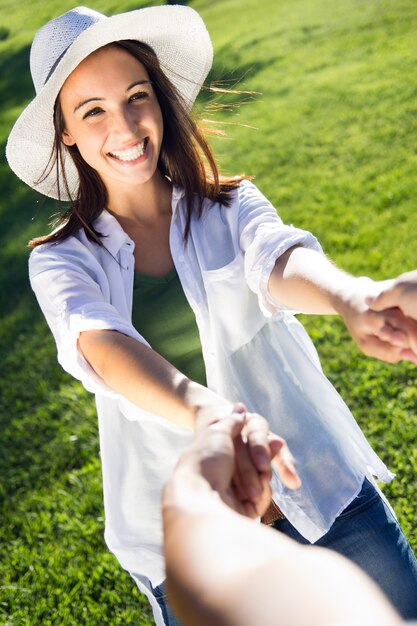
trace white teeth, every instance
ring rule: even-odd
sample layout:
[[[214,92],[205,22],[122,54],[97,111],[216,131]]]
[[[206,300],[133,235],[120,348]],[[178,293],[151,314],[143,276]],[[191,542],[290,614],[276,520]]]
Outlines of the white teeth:
[[[110,154],[120,160],[125,162],[132,161],[138,158],[144,154],[145,148],[145,140],[133,147],[126,150],[110,152]]]

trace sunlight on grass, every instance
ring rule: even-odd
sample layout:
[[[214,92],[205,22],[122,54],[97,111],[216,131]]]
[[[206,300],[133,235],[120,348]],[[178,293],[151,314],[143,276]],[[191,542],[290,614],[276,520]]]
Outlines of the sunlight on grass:
[[[245,105],[238,96],[217,99],[234,104],[229,111],[205,114],[221,124],[227,137],[212,139],[225,172],[252,174],[262,191],[273,201],[284,220],[315,232],[330,257],[347,270],[381,279],[416,266],[417,214],[415,207],[417,171],[416,140],[417,101],[415,84],[417,11],[415,0],[339,0],[262,0],[198,0],[188,3],[201,12],[213,37],[216,57],[210,80],[225,79],[252,93]],[[27,284],[27,239],[45,232],[55,206],[24,186],[9,172],[3,158],[0,162],[2,194],[0,201],[0,311],[0,415],[2,435],[0,444],[2,547],[3,558],[0,567],[0,622],[6,624],[96,625],[153,624],[149,608],[104,545],[100,470],[94,399],[57,367],[54,344]],[[339,319],[301,317],[317,346],[326,372],[345,398],[373,445],[398,477],[386,490],[413,545],[417,549],[417,469],[415,368],[405,363],[391,366],[361,356]],[[15,2],[0,0],[0,85],[2,100],[0,136],[3,151],[12,122],[33,95],[27,64],[31,37],[42,22],[75,6],[73,2],[56,0]],[[92,6],[109,14],[142,6],[143,2],[95,0]],[[201,95],[199,108],[208,106],[207,93]]]

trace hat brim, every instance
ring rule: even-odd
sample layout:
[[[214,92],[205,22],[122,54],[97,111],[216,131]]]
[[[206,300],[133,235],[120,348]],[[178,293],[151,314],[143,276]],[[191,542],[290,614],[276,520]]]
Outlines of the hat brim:
[[[212,65],[213,51],[211,41],[203,21],[197,12],[190,7],[178,5],[166,5],[140,9],[108,17],[96,23],[79,35],[63,56],[51,77],[39,93],[24,110],[11,130],[6,147],[6,156],[11,168],[20,179],[44,195],[57,199],[68,200],[63,181],[57,181],[55,168],[45,179],[45,170],[50,160],[55,135],[54,124],[54,105],[62,85],[74,69],[91,53],[107,44],[122,40],[136,40],[147,44],[154,50],[162,69],[180,93],[187,106],[191,108]],[[67,157],[65,161],[65,172],[71,195],[76,196],[79,182],[77,172],[71,158]]]

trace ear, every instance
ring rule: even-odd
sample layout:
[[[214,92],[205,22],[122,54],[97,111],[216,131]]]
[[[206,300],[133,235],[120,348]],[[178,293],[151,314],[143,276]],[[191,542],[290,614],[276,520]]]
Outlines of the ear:
[[[62,141],[65,145],[70,146],[71,146],[75,145],[75,141],[70,133],[66,130],[64,130],[62,134]]]

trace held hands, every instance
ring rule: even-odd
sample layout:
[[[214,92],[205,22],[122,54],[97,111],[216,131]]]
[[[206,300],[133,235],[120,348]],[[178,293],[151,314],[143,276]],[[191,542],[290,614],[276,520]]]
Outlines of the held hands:
[[[408,360],[417,364],[417,272],[411,272],[396,279],[378,282],[373,281],[367,278],[359,278],[353,279],[352,283],[339,294],[337,309],[344,319],[345,323],[353,338],[365,354],[391,363],[395,363],[401,360]]]
[[[407,331],[409,343],[409,348],[404,350],[403,357],[417,364],[417,269],[403,274],[392,280],[388,281],[386,287],[375,297],[369,296],[366,301],[372,311],[381,312],[388,310],[396,310],[400,318],[406,318],[407,322]],[[395,341],[396,329],[388,326],[381,334],[381,339],[389,343]]]
[[[273,462],[283,483],[288,487],[294,489],[299,487],[301,483],[295,469],[295,462],[284,440],[270,432],[266,420],[258,414],[248,413],[242,405],[235,405],[230,413],[222,418],[214,417],[215,411],[211,410],[196,421],[196,431],[193,443],[180,459],[176,472],[185,472],[189,474],[190,479],[197,477],[203,479],[206,487],[217,492],[223,501],[234,510],[251,518],[262,516],[271,501],[271,490],[269,482],[271,477],[271,462]]]

